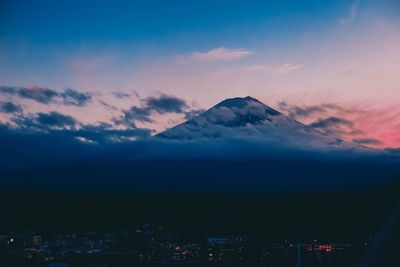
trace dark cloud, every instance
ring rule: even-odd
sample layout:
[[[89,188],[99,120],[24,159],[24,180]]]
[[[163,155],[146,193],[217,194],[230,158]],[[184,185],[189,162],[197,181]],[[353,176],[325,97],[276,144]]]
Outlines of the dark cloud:
[[[328,129],[340,127],[344,126],[349,127],[353,127],[353,122],[342,118],[334,117],[327,117],[329,118],[321,119],[320,119],[314,122],[309,126],[311,126],[315,128],[324,129]]]
[[[135,140],[146,138],[150,135],[151,131],[147,129],[115,129],[112,125],[105,123],[101,123],[94,125],[87,125],[77,124],[72,117],[56,113],[41,114],[21,116],[16,117],[18,127],[8,124],[0,123],[0,160],[0,166],[3,170],[13,168],[18,170],[37,166],[57,164],[62,164],[66,162],[78,160],[93,160],[98,159],[104,156],[112,158],[119,157],[124,154],[137,153],[133,151],[130,152],[120,149]],[[122,151],[117,151],[117,147]]]
[[[327,118],[319,119],[309,125],[309,126],[320,130],[327,133],[337,136],[353,136],[362,134],[362,131],[354,127],[354,123],[351,121],[343,118],[332,116]]]
[[[116,91],[112,93],[116,98],[120,98],[121,99],[130,97],[130,94],[120,91]]]
[[[168,113],[183,113],[186,108],[187,110],[188,106],[185,100],[178,98],[178,97],[162,94],[161,96],[157,97],[151,97],[144,99],[145,105],[148,109],[153,110],[161,114]]]
[[[20,129],[27,133],[38,132],[47,132],[54,129],[73,129],[78,126],[79,126],[79,122],[73,118],[73,117],[56,112],[52,112],[48,113],[26,114],[21,114],[13,117],[11,120],[15,125],[17,125],[16,129]]]
[[[288,114],[292,117],[308,117],[315,114],[321,114],[326,112],[327,111],[323,108],[319,106],[311,106],[309,107],[300,108],[302,107],[296,107]]]
[[[65,138],[83,142],[102,144],[107,143],[131,141],[138,138],[144,138],[151,135],[151,130],[143,128],[137,128],[133,125],[128,129],[116,129],[110,124],[101,122],[101,123],[94,125],[81,123],[71,116],[55,112],[48,113],[24,114],[12,117],[11,122],[17,126],[12,128],[7,124],[0,124],[4,127],[9,128],[15,133],[22,133],[34,136],[38,135],[49,136],[59,136]]]
[[[119,117],[115,118],[113,118],[113,122],[117,125],[124,125],[128,127],[131,127],[136,128],[135,121],[141,121],[139,122],[150,123],[154,121],[150,118],[151,114],[151,110],[145,107],[143,108],[133,106],[128,110],[123,110],[123,115]]]
[[[53,101],[58,96],[57,92],[51,89],[38,87],[28,87],[30,88],[24,87],[2,86],[0,86],[0,92],[6,94],[20,96],[18,97],[34,100],[40,103],[47,104]]]
[[[284,102],[279,102],[278,104],[278,108],[279,110],[287,113],[289,117],[296,119],[300,118],[309,117],[315,115],[325,114],[326,113],[326,109],[323,105],[303,106],[304,107],[290,105]]]
[[[0,184],[4,189],[4,184],[16,187],[23,185],[37,186],[42,189],[57,186],[62,189],[71,188],[94,190],[99,187],[103,190],[152,190],[167,188],[173,190],[181,188],[199,190],[311,190],[330,189],[340,186],[364,186],[387,182],[393,168],[385,168],[384,164],[400,159],[399,153],[382,151],[374,152],[364,148],[319,148],[298,146],[285,142],[278,142],[264,138],[232,138],[181,140],[167,140],[150,136],[151,131],[147,129],[137,129],[133,123],[128,129],[116,129],[112,124],[102,123],[94,125],[85,125],[76,121],[73,117],[55,112],[32,114],[16,114],[9,125],[0,123]],[[144,120],[149,119],[151,110],[147,104],[141,108],[134,107],[125,112],[125,124],[139,119]],[[353,126],[351,122],[338,118],[331,118],[313,123],[315,127],[327,129]],[[163,110],[177,110],[176,106],[172,108],[165,108],[162,102]],[[189,109],[181,109],[181,114],[187,115]]]
[[[149,97],[142,100],[142,107],[133,106],[127,110],[123,110],[123,115],[118,118],[114,118],[114,123],[118,124],[122,124],[128,126],[134,125],[135,121],[138,121],[146,123],[152,123],[153,121],[151,117],[152,113],[164,114],[169,113],[175,113],[184,114],[187,119],[196,115],[204,111],[200,109],[198,110],[193,110],[187,105],[186,101],[175,96],[172,96],[163,94],[157,97]]]
[[[61,96],[63,104],[65,105],[82,106],[87,105],[85,104],[91,100],[91,95],[88,93],[84,93],[71,89],[66,89],[65,91],[59,94],[59,96]]]
[[[7,113],[18,113],[22,112],[23,109],[22,108],[20,105],[12,103],[13,102],[0,102],[0,112]]]
[[[395,168],[394,161],[395,151],[389,155],[385,152],[344,150],[320,151],[300,150],[281,144],[259,140],[245,140],[227,139],[218,141],[210,140],[174,141],[155,138],[145,138],[132,142],[131,140],[145,133],[134,129],[128,130],[114,130],[108,123],[98,125],[89,125],[73,130],[51,130],[45,134],[39,133],[27,134],[23,131],[0,126],[0,148],[1,184],[40,186],[41,189],[56,186],[63,189],[71,188],[95,190],[100,188],[104,190],[172,190],[179,189],[237,191],[247,190],[252,191],[262,191],[333,190],[337,188],[374,186],[389,182]]]
[[[90,189],[101,186],[108,191],[111,185],[117,190],[163,189],[190,188],[197,190],[274,190],[331,189],[337,186],[358,186],[374,185],[388,181],[394,173],[393,161],[400,160],[400,151],[371,150],[364,148],[343,148],[338,149],[306,148],[283,142],[268,141],[264,138],[249,138],[245,140],[236,138],[185,140],[166,140],[150,137],[151,131],[147,129],[138,129],[133,122],[150,120],[151,112],[166,113],[179,111],[187,117],[191,111],[184,101],[150,101],[150,105],[145,98],[143,107],[132,107],[119,119],[121,124],[129,125],[129,129],[117,129],[110,124],[85,125],[76,121],[73,117],[56,112],[32,114],[15,114],[10,124],[0,124],[0,183],[16,186],[29,184],[44,186],[58,186],[62,188],[67,185],[79,188],[85,185]],[[352,131],[354,127],[353,122],[337,117],[331,117],[314,122],[311,126],[323,130],[334,131]],[[33,175],[32,168],[42,168]]]
[[[43,104],[60,103],[66,105],[83,106],[87,104],[91,99],[91,95],[88,93],[83,93],[73,89],[67,89],[61,92],[52,89],[34,86],[30,87],[1,86],[0,87],[0,93],[17,96],[26,99],[30,99]]]
[[[334,112],[342,112],[346,113],[353,112],[362,112],[358,110],[351,111],[335,104],[327,103],[319,105],[303,106],[299,106],[291,105],[285,102],[278,102],[278,109],[286,113],[290,117],[294,119],[302,119],[312,117],[318,117]]]
[[[136,90],[132,90],[132,91],[136,98],[137,97],[139,100],[141,98],[139,94]]]
[[[152,120],[150,117],[151,113],[151,109],[147,108],[148,107],[143,108],[135,107],[137,106],[132,106],[131,108],[124,113],[124,118],[126,122],[133,121],[137,120],[143,122],[152,122]]]
[[[56,112],[52,112],[50,113],[38,113],[36,119],[38,123],[44,125],[52,127],[67,127],[65,126],[73,127],[77,125],[77,122],[73,117]]]
[[[382,143],[381,141],[377,139],[367,138],[359,138],[357,139],[353,139],[352,141],[358,144],[365,145],[373,145],[373,146],[377,145],[381,145]]]
[[[360,135],[363,134],[361,130],[357,129],[352,121],[341,117],[341,115],[345,116],[347,114],[360,113],[364,113],[365,111],[357,109],[348,109],[335,104],[327,103],[319,105],[303,106],[297,106],[288,104],[285,102],[278,102],[278,108],[285,113],[290,117],[294,119],[302,121],[303,119],[314,120],[309,126],[316,128],[327,133],[335,135],[339,137]]]
[[[387,148],[385,149],[383,150],[391,155],[396,156],[399,158],[400,158],[400,148]]]
[[[104,101],[100,100],[99,101],[100,105],[101,104],[108,109],[116,111],[117,109],[118,111],[118,108],[112,105],[111,105]]]
[[[74,138],[78,138],[79,141],[86,140],[91,142],[89,143],[95,143],[99,145],[109,145],[117,143],[129,143],[135,140],[145,138],[150,136],[151,130],[143,128],[117,129],[113,128],[112,124],[103,123],[95,125],[83,125],[78,129],[70,131],[64,131],[63,134]]]

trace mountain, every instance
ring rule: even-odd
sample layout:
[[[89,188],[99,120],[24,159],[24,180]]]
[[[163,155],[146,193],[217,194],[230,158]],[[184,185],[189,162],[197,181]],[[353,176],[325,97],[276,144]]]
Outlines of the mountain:
[[[347,146],[348,144],[336,137],[322,132],[312,127],[299,122],[266,105],[254,98],[248,96],[243,98],[239,97],[227,99],[219,103],[210,109],[191,119],[185,122],[156,135],[157,137],[172,140],[222,139],[228,139],[261,140],[266,142],[279,143],[287,145],[294,145],[318,147],[322,146],[337,147]]]

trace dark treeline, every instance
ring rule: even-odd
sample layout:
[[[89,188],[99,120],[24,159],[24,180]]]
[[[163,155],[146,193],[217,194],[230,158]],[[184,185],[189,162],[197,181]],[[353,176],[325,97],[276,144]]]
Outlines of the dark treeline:
[[[251,194],[241,193],[164,193],[160,192],[144,193],[86,193],[31,191],[2,191],[0,199],[2,230],[35,230],[45,233],[61,231],[97,230],[106,231],[117,229],[134,230],[137,225],[146,223],[161,224],[190,237],[202,237],[213,234],[246,234],[275,239],[294,238],[300,233],[306,238],[321,238],[347,240],[361,240],[376,234],[385,223],[398,201],[399,187],[383,187],[375,190],[342,191],[319,193]]]

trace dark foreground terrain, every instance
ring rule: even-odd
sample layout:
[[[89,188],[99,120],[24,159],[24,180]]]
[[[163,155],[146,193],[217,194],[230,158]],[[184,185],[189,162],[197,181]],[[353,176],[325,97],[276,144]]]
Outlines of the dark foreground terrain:
[[[399,242],[399,186],[393,185],[374,189],[316,193],[222,194],[211,193],[165,193],[157,192],[142,194],[89,193],[14,191],[2,192],[0,201],[1,215],[1,240],[0,260],[1,266],[182,266],[297,266],[300,257],[301,266],[394,266],[400,262],[396,252]],[[33,236],[40,236],[40,241],[32,242]]]

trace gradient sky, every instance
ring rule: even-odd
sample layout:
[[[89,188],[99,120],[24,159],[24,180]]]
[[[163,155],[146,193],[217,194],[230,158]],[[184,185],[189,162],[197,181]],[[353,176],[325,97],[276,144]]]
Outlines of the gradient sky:
[[[301,121],[307,123],[332,117],[339,117],[351,122],[351,129],[343,129],[346,125],[336,125],[343,138],[369,141],[372,145],[386,147],[400,147],[400,12],[400,3],[396,1],[250,1],[111,1],[6,1],[0,2],[0,85],[27,89],[48,88],[62,93],[68,88],[91,95],[91,99],[86,105],[62,104],[52,101],[45,103],[15,94],[0,92],[0,100],[5,111],[7,103],[19,104],[25,114],[57,112],[71,116],[84,124],[115,123],[115,119],[133,106],[143,107],[145,99],[169,95],[185,100],[188,109],[208,108],[228,97],[250,95],[271,106],[294,116]],[[135,121],[137,125],[159,131],[184,120],[184,115],[178,112],[152,112],[152,122]],[[0,117],[3,122],[11,121],[16,112],[3,112]],[[294,114],[299,108],[314,112]]]

